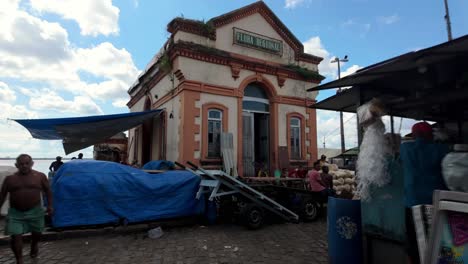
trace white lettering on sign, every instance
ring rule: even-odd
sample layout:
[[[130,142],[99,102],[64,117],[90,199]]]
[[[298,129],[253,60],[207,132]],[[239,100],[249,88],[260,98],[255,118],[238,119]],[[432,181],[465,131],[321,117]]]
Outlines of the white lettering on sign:
[[[272,39],[258,35],[257,34],[240,30],[241,29],[234,28],[234,41],[235,43],[261,49],[270,52],[280,54],[282,53],[282,42],[278,40]]]

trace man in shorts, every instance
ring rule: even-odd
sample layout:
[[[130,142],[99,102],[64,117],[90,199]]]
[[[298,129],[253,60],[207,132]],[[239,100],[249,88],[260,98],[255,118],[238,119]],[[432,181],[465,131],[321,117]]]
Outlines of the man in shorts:
[[[34,163],[30,155],[22,154],[17,157],[15,166],[19,169],[16,173],[5,178],[0,194],[0,207],[2,206],[9,192],[10,198],[10,207],[7,217],[5,231],[6,235],[11,235],[11,248],[15,256],[17,263],[23,263],[22,248],[23,240],[21,235],[31,232],[31,244],[30,257],[35,258],[38,254],[38,243],[42,232],[44,228],[44,211],[41,204],[41,193],[44,192],[47,196],[47,212],[50,216],[53,212],[52,193],[46,175],[31,169]]]

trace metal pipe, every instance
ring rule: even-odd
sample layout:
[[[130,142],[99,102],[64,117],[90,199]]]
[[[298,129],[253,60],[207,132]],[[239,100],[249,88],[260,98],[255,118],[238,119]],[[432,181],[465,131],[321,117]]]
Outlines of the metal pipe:
[[[451,23],[449,13],[448,1],[446,0],[444,0],[445,8],[445,14],[446,12],[444,19],[445,17],[447,28],[448,40],[451,41],[452,39]]]

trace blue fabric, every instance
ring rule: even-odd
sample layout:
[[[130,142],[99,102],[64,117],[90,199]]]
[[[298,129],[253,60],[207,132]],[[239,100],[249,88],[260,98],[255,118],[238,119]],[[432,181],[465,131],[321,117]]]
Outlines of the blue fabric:
[[[149,113],[155,112],[159,112],[162,110],[151,110],[153,111],[140,112],[136,112],[120,114],[105,115],[80,117],[64,118],[42,119],[16,119],[14,120],[30,131],[33,138],[49,140],[60,140],[64,138],[57,130],[57,126],[62,126],[80,124],[84,124],[89,123],[92,125],[97,122],[113,120],[118,119],[130,118],[145,115]]]
[[[123,219],[129,223],[204,214],[204,199],[197,200],[195,197],[198,190],[200,181],[199,177],[187,171],[170,171],[156,175],[146,173],[138,169],[112,162],[100,161],[74,160],[65,163],[59,170],[52,181],[52,186],[55,212],[52,219],[52,226],[57,227],[62,227],[116,223]]]
[[[432,196],[434,190],[446,190],[447,188],[444,182],[441,172],[441,162],[444,156],[449,152],[449,148],[447,145],[429,142],[422,139],[418,139],[412,142],[407,142],[400,145],[400,158],[402,163],[402,167],[404,175],[405,197],[405,206],[409,208],[415,205],[424,204],[432,204]]]
[[[173,162],[165,160],[156,160],[146,163],[142,168],[142,169],[147,170],[161,170],[170,169],[175,167],[175,165]]]

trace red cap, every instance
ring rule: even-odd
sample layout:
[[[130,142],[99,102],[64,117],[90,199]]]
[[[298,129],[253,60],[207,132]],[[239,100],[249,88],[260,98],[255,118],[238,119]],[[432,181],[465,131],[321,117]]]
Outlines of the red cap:
[[[413,125],[412,130],[413,137],[423,137],[428,139],[432,139],[432,128],[430,124],[426,122],[420,122]]]

